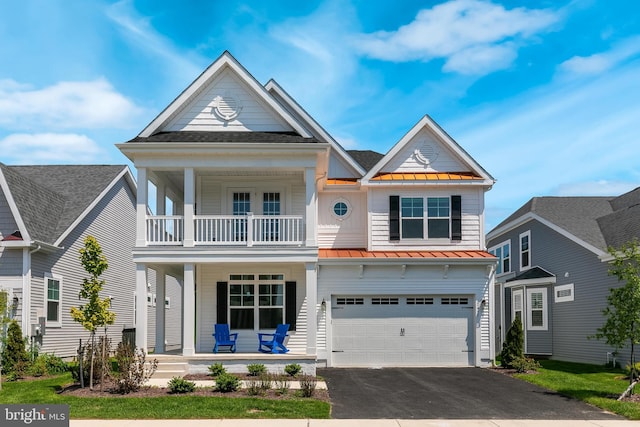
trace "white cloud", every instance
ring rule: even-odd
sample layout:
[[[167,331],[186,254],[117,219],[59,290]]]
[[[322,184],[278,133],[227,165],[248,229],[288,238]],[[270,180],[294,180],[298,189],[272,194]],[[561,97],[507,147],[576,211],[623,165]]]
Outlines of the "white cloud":
[[[63,163],[82,164],[99,162],[104,153],[97,143],[85,135],[73,134],[56,134],[52,133],[30,134],[22,133],[18,134],[12,134],[0,140],[0,152],[2,152],[2,161],[11,164],[56,164]]]
[[[634,36],[626,39],[612,47],[609,51],[594,54],[590,56],[575,56],[563,62],[559,67],[560,71],[569,75],[592,75],[604,72],[614,67],[623,62],[639,55],[640,53],[640,36]]]
[[[167,38],[163,36],[152,26],[148,17],[141,16],[136,10],[132,0],[121,0],[109,6],[106,10],[107,15],[113,22],[117,24],[129,40],[141,50],[146,53],[150,53],[161,59],[166,66],[166,71],[171,74],[173,79],[177,79],[176,73],[188,79],[195,79],[202,71],[202,67],[197,64],[198,60],[193,60],[187,51],[181,51]]]
[[[4,80],[0,82],[0,124],[11,129],[20,129],[40,127],[45,127],[57,129],[76,128],[122,128],[129,127],[135,118],[141,114],[142,110],[124,96],[116,91],[110,83],[102,78],[93,81],[81,82],[60,82],[48,87],[38,89],[10,80]]]
[[[363,53],[373,58],[400,62],[404,61],[423,60],[427,61],[437,58],[444,58],[446,62],[443,70],[467,74],[483,74],[509,66],[515,57],[520,43],[540,32],[547,30],[559,20],[559,14],[547,9],[527,9],[522,7],[506,10],[503,6],[480,0],[452,0],[429,9],[421,10],[412,22],[399,28],[395,31],[380,31],[369,34],[363,34],[355,39],[356,46]],[[465,55],[471,55],[479,64],[463,59]]]

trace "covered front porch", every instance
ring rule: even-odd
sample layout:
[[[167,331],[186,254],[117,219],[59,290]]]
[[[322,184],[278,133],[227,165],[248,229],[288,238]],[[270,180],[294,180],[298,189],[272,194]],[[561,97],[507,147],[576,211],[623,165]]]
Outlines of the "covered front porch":
[[[161,310],[162,304],[156,303],[154,311],[149,310],[148,298],[136,298],[136,347],[149,349],[149,341],[155,341],[154,356],[191,358],[189,364],[199,365],[192,360],[205,360],[210,365],[216,360],[316,360],[317,324],[318,312],[325,308],[317,302],[317,283],[316,264],[317,254],[305,256],[298,253],[299,262],[286,262],[272,249],[273,262],[255,260],[256,255],[244,252],[212,254],[211,250],[183,253],[182,248],[177,248],[178,253],[167,255],[134,253],[137,263],[137,295],[147,295],[150,288],[150,271],[156,271],[153,301],[165,301],[167,293],[167,274],[174,275],[181,286],[180,325],[168,324],[167,310]],[[258,350],[258,333],[273,333],[277,324],[286,323],[290,325],[286,346],[289,351],[283,355],[262,354]],[[238,333],[236,353],[213,353],[214,343],[213,331],[215,323],[225,323],[230,326],[231,332]],[[170,330],[179,330],[181,346],[176,349],[165,348],[166,334]],[[200,262],[168,263],[168,259],[182,258],[199,258]],[[155,262],[143,262],[147,258],[153,258]]]

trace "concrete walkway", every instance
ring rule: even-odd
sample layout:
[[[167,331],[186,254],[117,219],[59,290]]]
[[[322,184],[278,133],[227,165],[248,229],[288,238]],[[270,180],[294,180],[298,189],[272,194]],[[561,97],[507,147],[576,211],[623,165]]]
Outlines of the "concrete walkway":
[[[616,420],[401,420],[397,419],[375,420],[330,420],[298,419],[290,420],[286,419],[264,420],[242,419],[237,420],[229,419],[212,419],[210,420],[70,420],[70,427],[173,427],[187,423],[192,427],[344,427],[625,427],[640,426],[640,422],[636,421]]]

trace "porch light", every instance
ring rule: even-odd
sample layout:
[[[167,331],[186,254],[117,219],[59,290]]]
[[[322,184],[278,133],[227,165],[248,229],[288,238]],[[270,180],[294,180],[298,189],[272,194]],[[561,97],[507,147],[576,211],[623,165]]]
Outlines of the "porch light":
[[[14,311],[18,309],[19,302],[19,298],[16,296],[14,296],[12,300],[12,308]]]

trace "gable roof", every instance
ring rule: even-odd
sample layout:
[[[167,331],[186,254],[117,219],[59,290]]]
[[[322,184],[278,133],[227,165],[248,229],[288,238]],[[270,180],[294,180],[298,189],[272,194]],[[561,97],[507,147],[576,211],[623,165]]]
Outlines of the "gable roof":
[[[499,224],[486,235],[488,241],[530,220],[536,220],[552,228],[570,238],[598,255],[603,255],[609,246],[617,247],[635,237],[640,238],[640,187],[618,197],[534,197]]]
[[[397,142],[387,154],[383,157],[368,171],[363,180],[367,182],[371,180],[378,174],[382,172],[384,167],[423,129],[427,129],[438,138],[440,142],[448,147],[462,162],[468,166],[472,173],[481,178],[484,184],[490,186],[495,183],[495,179],[483,168],[451,137],[429,116],[425,115],[415,126]]]
[[[362,169],[362,165],[350,156],[350,151],[346,151],[314,118],[310,115],[272,78],[265,86],[266,90],[279,102],[299,120],[303,122],[317,138],[320,138],[329,143],[334,151],[338,153],[339,157],[343,159],[354,171],[358,176],[362,176],[367,171]]]
[[[8,166],[0,163],[0,180],[17,223],[23,238],[56,246],[124,174],[131,188],[135,193],[135,184],[127,166],[121,165],[49,165],[27,166]]]
[[[236,76],[251,89],[253,93],[267,105],[280,117],[296,132],[301,136],[307,138],[311,137],[309,131],[303,126],[284,108],[277,102],[273,98],[261,84],[227,51],[226,51],[206,69],[173,101],[137,136],[142,137],[149,137],[161,131],[179,111],[201,93],[220,73],[226,69],[230,69]]]
[[[320,141],[313,137],[303,137],[293,132],[261,132],[227,131],[223,132],[215,131],[169,131],[167,132],[160,132],[147,137],[137,136],[128,142],[181,142],[244,143],[263,143],[267,142],[282,143],[319,143]]]

